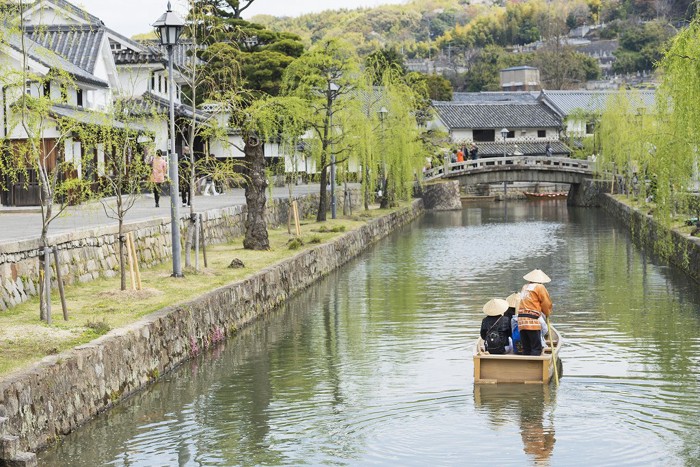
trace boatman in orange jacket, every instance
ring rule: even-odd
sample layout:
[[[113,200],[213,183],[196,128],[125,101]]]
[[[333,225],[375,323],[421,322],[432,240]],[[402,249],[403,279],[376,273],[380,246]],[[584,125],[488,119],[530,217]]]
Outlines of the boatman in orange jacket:
[[[521,299],[518,308],[518,326],[524,355],[540,356],[542,352],[542,344],[540,336],[541,329],[541,325],[539,321],[540,315],[549,316],[552,310],[552,303],[548,292],[543,284],[551,282],[551,280],[543,271],[536,269],[522,277],[529,283],[524,285],[520,293]]]

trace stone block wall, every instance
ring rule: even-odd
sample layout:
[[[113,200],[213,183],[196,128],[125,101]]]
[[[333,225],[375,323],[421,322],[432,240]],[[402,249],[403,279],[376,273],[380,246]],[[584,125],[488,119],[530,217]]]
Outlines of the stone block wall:
[[[681,269],[695,280],[700,282],[700,238],[694,237],[669,229],[656,223],[652,217],[616,200],[612,195],[602,194],[599,198],[600,206],[628,227],[634,241],[643,248],[647,248],[656,254],[663,253],[670,263]],[[658,250],[660,246],[664,248],[663,252]],[[658,238],[662,238],[662,242],[657,242]]]
[[[426,184],[423,189],[423,197],[425,205],[425,209],[442,211],[445,210],[461,210],[462,207],[458,180],[447,180],[434,183]]]
[[[35,451],[56,440],[166,373],[202,350],[215,344],[261,315],[265,314],[294,294],[366,250],[369,245],[419,216],[423,210],[422,200],[416,200],[411,206],[377,219],[326,244],[321,244],[298,254],[253,276],[217,289],[191,301],[161,310],[129,326],[113,330],[95,341],[60,354],[47,357],[30,368],[0,380],[0,417],[4,417],[5,430],[9,436],[16,437],[17,450]]]
[[[64,284],[90,281],[100,277],[113,277],[119,274],[118,245],[118,226],[114,225],[50,236],[50,244],[58,248],[61,273]],[[39,268],[41,249],[39,239],[0,244],[0,313],[38,294]],[[133,233],[139,264],[143,267],[150,267],[169,260],[171,253],[171,231],[169,217],[125,224],[125,231]],[[202,220],[208,243],[223,243],[245,234],[246,205],[236,205],[230,207],[202,212]],[[269,226],[287,224],[290,203],[286,198],[268,200],[267,221]],[[317,213],[318,195],[310,195],[297,198],[299,213],[302,218]],[[190,223],[187,212],[181,214],[181,228],[183,243]],[[360,200],[359,191],[352,190],[353,206],[359,206]],[[56,287],[56,274],[52,257],[52,287]]]

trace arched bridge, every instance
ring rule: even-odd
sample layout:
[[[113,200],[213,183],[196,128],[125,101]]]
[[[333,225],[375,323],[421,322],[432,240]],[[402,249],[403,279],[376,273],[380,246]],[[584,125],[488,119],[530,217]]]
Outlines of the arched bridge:
[[[505,157],[485,158],[461,162],[449,163],[424,171],[424,181],[430,181],[440,179],[458,179],[461,185],[484,184],[511,182],[541,182],[564,183],[578,186],[582,181],[593,178],[594,166],[594,161],[575,159],[563,157],[531,156],[509,156]]]

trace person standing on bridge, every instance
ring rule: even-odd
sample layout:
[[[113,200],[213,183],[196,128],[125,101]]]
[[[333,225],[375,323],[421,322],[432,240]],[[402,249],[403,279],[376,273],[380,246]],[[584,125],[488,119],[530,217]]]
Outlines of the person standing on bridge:
[[[477,160],[478,158],[478,149],[477,145],[473,142],[472,141],[469,152],[471,160]]]
[[[553,155],[553,151],[551,146],[549,142],[547,142],[545,148],[545,153],[547,157],[552,157]]]
[[[524,285],[520,293],[520,302],[518,308],[518,328],[520,332],[520,338],[524,355],[528,355],[537,356],[541,355],[543,349],[541,335],[542,326],[539,320],[542,315],[549,316],[552,310],[552,302],[548,292],[544,285],[545,283],[549,283],[551,280],[542,270],[536,269],[522,277],[529,283]]]
[[[456,155],[456,159],[458,163],[463,162],[464,162],[464,152],[460,149],[458,149]]]

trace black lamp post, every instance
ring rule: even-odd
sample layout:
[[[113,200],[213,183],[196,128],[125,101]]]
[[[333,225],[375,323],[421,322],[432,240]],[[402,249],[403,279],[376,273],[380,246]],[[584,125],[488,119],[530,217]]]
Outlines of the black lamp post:
[[[180,234],[179,211],[179,198],[178,156],[175,150],[175,132],[174,99],[173,54],[173,48],[178,43],[179,37],[185,22],[181,17],[172,11],[170,2],[167,3],[167,10],[153,25],[156,29],[161,45],[166,46],[168,51],[168,78],[170,111],[169,118],[170,128],[169,151],[169,174],[171,182],[171,223],[172,245],[173,277],[182,277]]]

